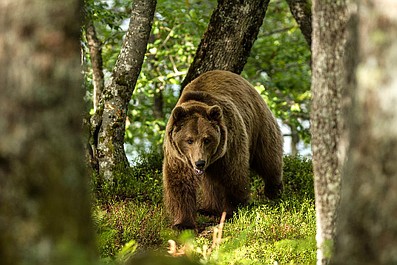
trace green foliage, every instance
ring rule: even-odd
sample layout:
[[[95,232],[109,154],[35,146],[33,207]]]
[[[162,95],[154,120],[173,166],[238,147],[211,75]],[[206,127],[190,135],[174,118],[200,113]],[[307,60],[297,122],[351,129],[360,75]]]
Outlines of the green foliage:
[[[105,73],[111,73],[120,51],[126,27],[128,21],[126,21],[130,16],[131,2],[125,0],[105,1],[85,0],[85,10],[87,15],[87,19],[91,19],[96,29],[97,34],[102,43],[102,55]],[[88,56],[88,50],[84,51]]]
[[[108,204],[98,204],[94,210],[93,218],[97,229],[99,250],[103,258],[111,258],[117,255],[119,259],[125,259],[132,255],[137,248],[138,253],[144,249],[149,249],[154,247],[158,247],[165,244],[162,235],[167,226],[164,213],[161,206],[148,203],[144,203],[135,201],[121,201]]]
[[[308,128],[310,106],[309,106],[311,94],[310,89],[311,78],[310,61],[311,56],[310,49],[307,44],[288,8],[287,1],[271,1],[268,8],[264,22],[257,39],[251,51],[251,55],[244,69],[243,76],[252,82],[263,96],[274,114],[293,130],[298,132],[301,139],[308,143],[310,139],[310,134]]]
[[[314,185],[312,163],[311,159],[306,157],[296,156],[285,156],[283,160],[284,164],[283,168],[284,190],[283,199],[293,198],[300,199],[309,199],[314,200],[315,197],[314,192]]]
[[[214,5],[215,1],[208,1],[205,4],[200,1],[186,1],[184,4],[179,1],[158,1],[155,18],[153,23],[152,36],[148,46],[145,63],[143,65],[141,73],[130,105],[129,122],[126,129],[126,141],[134,146],[135,149],[142,151],[147,151],[147,147],[158,147],[162,144],[166,121],[179,96],[179,86],[193,59],[197,47],[208,22],[210,13]]]
[[[97,21],[97,26],[101,25],[106,26],[117,31],[121,30],[120,24],[122,20],[126,18],[126,13],[124,7],[123,9],[124,3],[121,1],[112,1],[112,5],[111,7],[110,2],[106,1],[85,0],[84,10],[85,12],[86,18],[92,21]]]
[[[312,163],[310,159],[306,157],[298,156],[284,156],[283,161],[283,173],[284,191],[282,197],[282,199],[286,200],[290,199],[299,200],[310,199],[314,200],[314,193],[313,176]],[[258,176],[252,173],[251,180],[251,191],[254,201],[264,202],[262,201],[267,199],[265,197],[263,180]]]
[[[143,255],[135,258],[129,261],[126,265],[197,265],[202,263],[197,262],[186,257],[171,257],[169,256],[159,255],[151,253],[152,254]]]
[[[130,240],[130,241],[126,243],[117,255],[117,259],[119,262],[120,263],[124,264],[134,256],[138,245],[137,244],[135,241],[136,240]]]
[[[141,202],[149,202],[159,204],[162,199],[162,176],[161,172],[162,168],[162,156],[158,153],[152,152],[144,155],[138,156],[134,162],[134,166],[124,170],[117,174],[115,174],[113,181],[102,180],[99,176],[94,175],[92,186],[97,200],[104,202],[111,201],[130,200],[132,199]]]
[[[196,0],[182,1],[158,0],[151,36],[144,64],[129,106],[130,110],[128,116],[125,139],[131,146],[132,152],[146,152],[152,148],[160,148],[163,138],[166,121],[179,95],[179,86],[189,67],[201,38],[207,26],[212,11],[216,5],[216,0],[200,1]],[[286,1],[270,1],[264,22],[242,75],[257,87],[277,117],[287,125],[307,143],[310,139],[308,128],[310,92],[310,51],[297,25],[289,11]],[[105,78],[109,77],[120,50],[122,40],[130,14],[130,2],[125,0],[111,1],[100,1],[86,0],[86,7],[89,18],[93,20],[96,27],[99,39],[104,43],[102,49],[105,74]],[[89,60],[85,60],[87,67],[86,75],[87,99],[91,98],[92,84],[92,75],[89,65]],[[85,58],[89,58],[87,49],[85,49]]]
[[[84,9],[85,19],[92,22],[96,30],[98,39],[102,42],[102,57],[105,79],[110,76],[121,48],[123,37],[125,33],[125,25],[123,28],[123,23],[126,24],[126,20],[130,15],[131,2],[124,0],[102,1],[90,0],[84,0]],[[85,37],[85,26],[83,26],[82,43],[82,47],[84,78],[84,85],[86,89],[86,95],[85,99],[88,103],[93,101],[93,75],[89,52],[86,38]],[[93,114],[93,103],[87,105],[92,109],[88,111]]]
[[[253,208],[244,208],[240,209],[233,219],[225,224],[223,242],[217,250],[207,259],[205,263],[212,264],[314,264],[316,259],[315,228],[315,219],[314,202],[306,199],[303,203],[295,201],[291,202],[281,202],[275,205],[264,204]],[[200,246],[206,240],[196,243]]]
[[[152,28],[151,36],[148,44],[146,56],[134,93],[130,102],[128,118],[126,128],[125,141],[131,144],[135,152],[146,152],[151,149],[161,146],[166,121],[179,95],[179,86],[193,58],[201,37],[208,23],[210,14],[216,3],[214,0],[204,1],[190,0],[185,2],[164,0],[158,2]],[[121,0],[115,1],[100,1],[86,0],[86,12],[95,25],[99,39],[103,41],[102,54],[104,64],[105,78],[110,76],[120,51],[123,36],[127,27],[130,14],[130,1]],[[89,60],[85,60],[88,67],[85,74],[88,99],[92,97],[92,75],[89,65]],[[85,58],[89,58],[88,52],[85,48]]]

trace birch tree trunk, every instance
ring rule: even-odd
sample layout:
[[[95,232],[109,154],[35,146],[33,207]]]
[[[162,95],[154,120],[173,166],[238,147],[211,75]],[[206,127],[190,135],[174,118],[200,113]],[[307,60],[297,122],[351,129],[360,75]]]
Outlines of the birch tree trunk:
[[[186,76],[181,85],[181,91],[187,84],[200,75],[205,72],[216,69],[227,70],[235,73],[240,74],[243,69],[263,21],[270,0],[218,0],[218,5],[211,17],[209,24],[196,52],[194,60],[190,67]]]
[[[82,136],[83,95],[80,61],[80,18],[82,2],[75,0],[34,1],[22,0],[2,0],[0,4],[0,85],[1,91],[0,106],[0,261],[2,265],[92,264],[95,257],[95,242],[91,221],[88,188],[88,178],[85,165]]]
[[[107,181],[112,181],[114,174],[121,173],[129,166],[124,147],[125,125],[129,103],[137,81],[145,55],[147,43],[149,38],[156,4],[156,0],[136,0],[133,4],[130,23],[119,55],[115,66],[113,70],[111,84],[104,89],[100,107],[91,119],[91,144],[93,161],[97,161],[97,172]]]
[[[344,62],[346,38],[346,28],[348,16],[346,1],[334,1],[330,0],[322,1],[313,1],[312,76],[312,98],[311,121],[312,144],[314,179],[316,201],[317,241],[317,264],[326,264],[329,260],[332,250],[335,233],[336,212],[340,198],[340,169],[343,158],[340,146],[340,137],[343,130],[342,109],[342,98],[345,82]]]
[[[353,91],[353,103],[349,123],[349,134],[350,146],[348,150],[348,159],[343,172],[341,209],[339,215],[334,264],[364,265],[368,264],[397,264],[397,162],[397,57],[397,5],[394,1],[384,0],[356,1],[359,12],[358,41],[360,49],[359,63],[355,72],[357,77],[357,85]]]
[[[89,49],[90,59],[92,67],[93,75],[93,85],[94,89],[93,94],[93,107],[95,112],[96,112],[100,103],[101,96],[105,86],[104,83],[103,62],[102,57],[102,42],[98,39],[94,25],[90,18],[86,18],[87,21],[85,27],[85,35],[87,40],[87,44]]]

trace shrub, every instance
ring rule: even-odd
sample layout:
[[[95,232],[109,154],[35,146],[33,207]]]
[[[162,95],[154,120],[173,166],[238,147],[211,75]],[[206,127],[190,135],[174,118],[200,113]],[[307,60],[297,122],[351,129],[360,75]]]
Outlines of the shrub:
[[[284,161],[283,173],[285,189],[284,192],[284,198],[312,199],[314,200],[314,189],[313,174],[312,163],[311,159],[306,157],[296,156],[285,156],[283,161]]]
[[[282,198],[285,199],[292,199],[292,198],[301,200],[309,198],[310,199],[314,199],[314,189],[313,178],[312,163],[310,159],[305,157],[297,156],[284,156],[283,162],[284,162],[283,170],[284,190]],[[265,186],[263,180],[255,174],[251,174],[251,185],[252,197],[254,201],[260,201],[261,203],[266,199],[264,194],[264,188]]]
[[[112,182],[102,180],[99,176],[94,175],[93,180],[93,189],[96,199],[104,203],[109,202],[126,200],[130,200],[132,199],[141,202],[150,202],[156,204],[162,203],[162,175],[161,171],[162,167],[162,158],[161,154],[152,152],[147,154],[143,154],[134,162],[134,166],[121,172],[116,174]]]

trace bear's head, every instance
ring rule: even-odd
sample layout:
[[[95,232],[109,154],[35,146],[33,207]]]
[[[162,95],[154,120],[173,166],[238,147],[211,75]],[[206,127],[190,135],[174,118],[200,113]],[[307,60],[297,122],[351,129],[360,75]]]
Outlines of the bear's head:
[[[226,151],[227,139],[227,133],[222,110],[218,105],[210,106],[200,103],[195,104],[185,104],[175,107],[171,116],[169,125],[167,128],[168,140],[174,150],[175,156],[186,164],[198,175],[202,175],[209,165],[224,155]]]

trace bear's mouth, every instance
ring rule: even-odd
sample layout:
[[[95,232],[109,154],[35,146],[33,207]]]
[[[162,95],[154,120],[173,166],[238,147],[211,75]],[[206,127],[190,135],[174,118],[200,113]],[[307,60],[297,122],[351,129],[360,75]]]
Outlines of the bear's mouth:
[[[195,174],[199,176],[203,174],[204,172],[204,170],[196,168],[194,168],[194,170]]]

